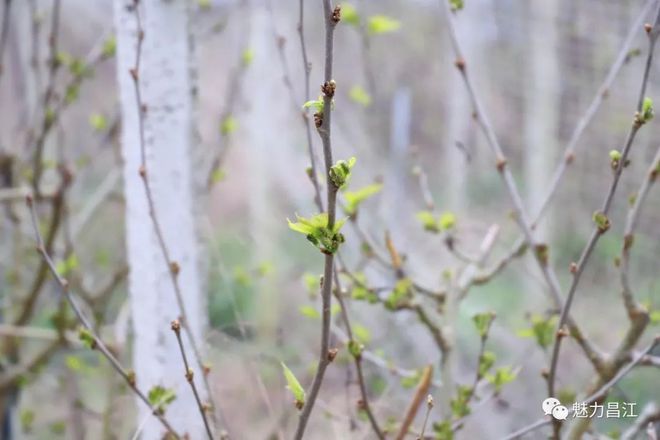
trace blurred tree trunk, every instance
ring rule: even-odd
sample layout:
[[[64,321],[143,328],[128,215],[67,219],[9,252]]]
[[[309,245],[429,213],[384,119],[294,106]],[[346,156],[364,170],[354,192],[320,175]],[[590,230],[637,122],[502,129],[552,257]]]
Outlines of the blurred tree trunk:
[[[192,49],[189,24],[189,3],[181,1],[141,0],[140,5],[144,38],[139,73],[142,101],[146,109],[144,121],[147,174],[151,186],[156,214],[172,259],[181,266],[179,279],[190,328],[199,346],[206,322],[200,265],[200,250],[194,215],[195,177],[192,167],[192,156],[196,137],[193,123],[195,86],[192,65]],[[158,384],[175,390],[177,398],[167,411],[168,418],[177,430],[195,439],[204,437],[202,423],[191,391],[184,378],[184,368],[176,339],[170,328],[170,322],[181,315],[170,276],[168,265],[159,246],[142,181],[138,172],[141,164],[139,116],[133,81],[129,72],[135,65],[137,38],[136,15],[126,6],[132,2],[125,0],[114,0],[115,22],[117,34],[117,61],[122,119],[122,151],[124,162],[127,250],[130,267],[129,288],[134,335],[133,362],[139,386],[145,391]],[[153,418],[146,424],[141,439],[161,439],[163,429]],[[148,417],[148,409],[138,403],[141,418]],[[201,374],[196,363],[191,361],[194,368],[201,389]],[[184,339],[189,358],[194,357],[188,340]]]
[[[528,85],[525,98],[525,156],[525,179],[527,192],[528,210],[533,215],[537,212],[546,193],[555,167],[554,159],[559,128],[559,109],[560,102],[557,25],[558,2],[535,1],[529,3],[528,25],[530,29],[528,51],[526,58]],[[550,240],[548,226],[552,223],[550,210],[537,228],[539,240]]]

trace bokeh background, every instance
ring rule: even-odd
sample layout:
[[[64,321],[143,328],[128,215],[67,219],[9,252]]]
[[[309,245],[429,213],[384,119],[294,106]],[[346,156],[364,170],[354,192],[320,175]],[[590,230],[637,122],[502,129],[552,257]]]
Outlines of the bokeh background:
[[[194,1],[193,21],[199,89],[197,160],[202,181],[212,160],[221,154],[222,162],[203,198],[205,209],[199,221],[208,269],[208,348],[213,366],[211,380],[218,404],[237,439],[265,438],[292,430],[297,418],[278,363],[283,359],[305,386],[311,382],[321,321],[308,310],[319,310],[320,299],[312,281],[322,272],[322,256],[305,239],[287,228],[286,218],[314,214],[313,190],[305,171],[309,161],[300,110],[306,100],[304,70],[297,33],[298,1]],[[497,261],[519,236],[508,197],[487,145],[476,124],[450,48],[438,1],[355,0],[352,5],[363,20],[380,14],[396,20],[397,28],[379,35],[343,22],[336,32],[334,145],[336,158],[357,157],[350,188],[383,181],[383,191],[362,204],[356,222],[347,224],[342,257],[348,268],[363,273],[371,287],[393,285],[396,275],[361,254],[364,233],[380,255],[387,255],[384,236],[388,230],[411,278],[430,289],[441,289],[445,275],[464,263],[446,248],[443,237],[425,232],[415,214],[427,208],[419,183],[420,171],[426,176],[436,211],[455,214],[454,242],[467,255],[477,255],[481,241],[493,224],[501,228],[488,261]],[[571,135],[604,80],[646,2],[635,0],[467,0],[457,19],[468,65],[530,211],[538,208]],[[109,290],[94,307],[100,330],[130,363],[131,330],[126,301],[123,192],[118,131],[119,119],[115,64],[112,59],[99,64],[47,140],[45,185],[56,181],[56,163],[64,159],[76,172],[69,198],[69,220],[54,242],[56,260],[66,253],[64,233],[71,235],[78,261],[69,269],[82,290]],[[546,387],[540,371],[548,365],[549,353],[523,334],[532,317],[551,312],[545,284],[531,256],[517,258],[491,282],[472,289],[454,316],[459,384],[472,381],[480,341],[470,320],[475,313],[491,310],[498,314],[487,346],[519,374],[498,396],[480,404],[456,436],[467,439],[496,439],[539,418]],[[13,407],[19,438],[130,438],[135,427],[134,400],[103,360],[74,342],[58,346],[37,369],[22,376]],[[568,263],[577,260],[592,228],[591,216],[604,197],[611,178],[608,151],[621,147],[635,108],[646,48],[646,36],[637,28],[624,65],[580,141],[576,155],[537,231],[550,246],[550,263],[557,269],[564,293],[569,285]],[[36,126],[46,63],[50,0],[14,0],[0,86],[0,154],[14,157],[14,187],[26,187],[30,153],[27,139]],[[381,362],[364,362],[373,410],[381,420],[400,417],[414,391],[414,384],[390,370],[414,376],[425,364],[437,364],[441,356],[431,336],[413,312],[390,312],[381,305],[349,300],[350,313],[368,351]],[[657,122],[641,131],[614,203],[611,232],[603,237],[584,276],[572,312],[594,343],[604,350],[614,350],[627,325],[614,258],[620,253],[628,195],[636,190],[658,144]],[[38,260],[22,200],[8,196],[0,200],[0,294],[3,318],[12,316],[16,302],[28,289]],[[329,371],[309,431],[309,438],[373,438],[357,407],[359,392],[345,351]],[[83,59],[112,34],[112,1],[63,0],[60,36],[60,51]],[[632,267],[636,296],[652,310],[660,309],[658,267],[660,207],[657,194],[652,192],[639,226]],[[58,306],[55,285],[47,281],[35,315],[23,331],[1,323],[3,337],[22,331],[20,358],[27,358],[57,336],[51,318]],[[305,33],[311,65],[311,99],[315,99],[322,79],[323,35],[321,3],[305,0]],[[637,368],[613,392],[614,398],[636,403],[639,410],[660,394],[657,368]],[[572,341],[564,346],[558,383],[568,396],[583,391],[595,373]],[[612,419],[595,422],[596,429],[615,438],[633,419]],[[654,64],[647,95],[656,98],[659,78]],[[448,320],[429,306],[432,318],[442,325]],[[314,149],[321,158],[320,140],[313,132]],[[62,90],[68,77],[61,75],[57,83]],[[15,361],[2,357],[5,371]],[[657,328],[651,327],[644,339],[650,340]],[[543,438],[542,430],[525,438]]]

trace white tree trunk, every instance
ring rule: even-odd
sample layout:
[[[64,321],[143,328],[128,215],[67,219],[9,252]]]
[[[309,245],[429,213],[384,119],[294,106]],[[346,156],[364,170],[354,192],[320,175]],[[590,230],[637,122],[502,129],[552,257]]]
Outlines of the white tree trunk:
[[[525,178],[527,190],[528,209],[530,213],[537,214],[543,198],[548,189],[548,184],[555,166],[555,156],[559,127],[559,76],[557,22],[559,2],[547,1],[530,2],[530,26],[534,30],[528,34],[530,39],[527,60],[529,84],[526,91],[525,110]],[[537,228],[537,237],[542,240],[550,240],[548,226],[551,222],[551,212],[549,211]]]
[[[140,4],[144,35],[139,76],[143,103],[147,108],[145,119],[145,138],[148,176],[152,190],[156,213],[172,258],[181,266],[179,278],[190,328],[200,346],[206,321],[200,266],[197,233],[193,212],[194,202],[192,155],[195,137],[193,123],[194,106],[188,1],[141,0]],[[130,1],[115,0],[115,20],[117,35],[117,61],[123,129],[122,134],[126,206],[127,249],[130,268],[129,289],[134,335],[133,361],[139,387],[146,391],[156,385],[174,388],[177,398],[167,411],[167,417],[180,433],[186,432],[194,439],[204,437],[202,422],[191,391],[184,377],[184,370],[176,339],[169,324],[181,314],[170,277],[167,263],[158,244],[153,223],[150,219],[144,187],[138,173],[141,162],[137,102],[129,70],[134,67],[137,37],[135,14],[126,8]],[[163,432],[159,423],[152,418],[142,433],[142,439],[160,439]],[[188,340],[184,338],[197,382],[201,390],[201,372],[196,364]],[[148,409],[139,403],[140,419],[148,416]]]

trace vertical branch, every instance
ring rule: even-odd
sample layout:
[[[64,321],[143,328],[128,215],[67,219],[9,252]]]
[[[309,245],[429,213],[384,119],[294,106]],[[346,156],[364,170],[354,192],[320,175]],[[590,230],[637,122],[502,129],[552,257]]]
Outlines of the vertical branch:
[[[181,327],[180,321],[174,320],[171,324],[171,330],[175,333],[180,350],[185,370],[185,376],[193,392],[201,416],[203,420],[204,424],[209,440],[213,440],[213,435],[206,414],[208,407],[202,403],[194,380],[194,370],[189,366],[188,359],[183,344],[180,333]]]
[[[332,8],[331,0],[322,0],[325,26],[325,58],[324,81],[322,88],[324,105],[321,113],[315,114],[315,120],[319,135],[322,139],[326,175],[328,179],[326,195],[327,199],[328,229],[333,230],[336,218],[336,201],[338,188],[330,177],[330,170],[333,165],[331,135],[332,100],[334,96],[336,85],[333,79],[333,49],[335,28],[341,17],[341,7],[338,5]],[[330,325],[331,321],[331,305],[333,280],[334,254],[330,253],[325,255],[324,274],[322,289],[322,328],[320,354],[318,365],[307,400],[302,410],[294,439],[300,440],[303,436],[322,383],[327,367],[334,357],[329,350]]]
[[[58,51],[58,42],[60,22],[61,0],[53,0],[52,14],[50,35],[48,39],[49,49],[49,57],[48,61],[49,65],[46,89],[43,99],[44,114],[43,119],[44,132],[53,124],[52,115],[49,106],[54,94],[56,75],[59,68]],[[33,170],[32,183],[34,194],[38,199],[40,195],[40,182],[43,171],[43,155],[45,144],[46,143],[42,141],[37,143],[33,158]],[[34,21],[37,18],[33,17]]]
[[[310,168],[308,173],[315,190],[315,201],[320,211],[324,211],[321,195],[320,182],[319,184],[316,161],[316,156],[314,152],[311,126],[308,109],[305,108],[302,115],[306,133],[307,145],[310,162]],[[304,6],[305,0],[300,0],[299,7],[299,14],[298,33],[302,57],[304,73],[304,98],[305,102],[310,101],[310,84],[311,64],[309,61],[306,46],[304,27]]]

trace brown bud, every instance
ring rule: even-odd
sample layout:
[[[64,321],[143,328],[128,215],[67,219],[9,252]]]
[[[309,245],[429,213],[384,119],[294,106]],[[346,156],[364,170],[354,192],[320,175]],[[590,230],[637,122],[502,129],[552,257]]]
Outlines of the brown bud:
[[[135,387],[136,383],[136,374],[134,370],[128,370],[127,373],[127,380],[129,384],[131,387]]]
[[[571,274],[575,274],[577,272],[578,268],[577,263],[573,262],[571,262],[569,266],[569,271]]]
[[[139,175],[143,178],[145,178],[147,173],[144,165],[141,165],[139,168]]]
[[[465,60],[461,57],[460,57],[456,59],[454,63],[457,68],[461,71],[464,71],[466,66]]]
[[[327,357],[328,361],[333,362],[336,357],[338,353],[338,349],[336,348],[330,348],[327,353]]]
[[[623,247],[624,251],[628,251],[632,246],[634,242],[634,235],[632,234],[626,234],[624,237],[624,243]]]
[[[137,81],[138,79],[138,73],[136,69],[132,68],[129,71],[130,74],[134,81]]]
[[[294,406],[299,410],[302,410],[304,406],[304,402],[303,402],[299,400],[295,400],[294,402]]]
[[[362,399],[358,399],[357,404],[357,406],[356,404],[358,410],[364,410],[366,409],[366,405],[364,400]]]
[[[175,261],[171,261],[169,267],[170,265],[170,270],[173,275],[177,276],[180,272],[180,268],[179,264]]]
[[[314,122],[317,129],[321,128],[321,127],[323,124],[323,114],[319,112],[318,112],[313,115],[314,119]]]
[[[541,371],[541,375],[542,377],[547,379],[549,376],[549,372],[547,368],[543,368]]]
[[[566,164],[570,164],[574,162],[575,156],[573,151],[567,151],[564,158]]]
[[[208,376],[210,373],[211,369],[211,365],[207,363],[204,363],[202,366],[204,376]]]
[[[175,319],[171,323],[171,328],[173,331],[178,333],[180,330],[181,326],[180,321]]]
[[[331,81],[326,81],[321,87],[321,92],[326,96],[330,98],[333,98],[335,94],[336,88],[336,82],[333,80],[329,80]]]
[[[569,331],[564,327],[561,327],[557,332],[557,336],[558,338],[562,338],[567,336],[569,335]]]
[[[33,202],[33,196],[31,194],[27,194],[25,198],[26,202],[26,204],[30,207],[32,206]]]
[[[496,166],[499,172],[503,172],[505,167],[506,167],[507,162],[506,158],[502,157],[500,157],[497,159]]]
[[[192,382],[194,377],[194,371],[190,368],[188,368],[186,372],[185,376],[188,382]]]
[[[332,13],[331,20],[333,24],[338,24],[341,19],[341,5],[336,5]]]
[[[653,26],[651,24],[647,23],[644,24],[644,29],[647,34],[650,34],[653,28]]]

